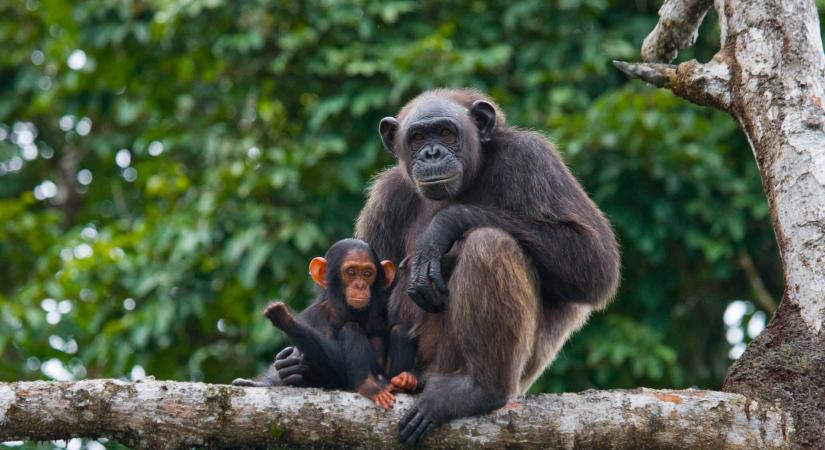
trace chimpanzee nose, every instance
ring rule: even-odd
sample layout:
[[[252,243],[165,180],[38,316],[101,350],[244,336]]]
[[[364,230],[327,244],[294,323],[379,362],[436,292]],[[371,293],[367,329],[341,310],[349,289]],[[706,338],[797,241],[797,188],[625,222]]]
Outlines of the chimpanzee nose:
[[[443,155],[443,151],[441,147],[436,145],[432,145],[427,147],[424,151],[424,155],[425,159],[440,159]]]

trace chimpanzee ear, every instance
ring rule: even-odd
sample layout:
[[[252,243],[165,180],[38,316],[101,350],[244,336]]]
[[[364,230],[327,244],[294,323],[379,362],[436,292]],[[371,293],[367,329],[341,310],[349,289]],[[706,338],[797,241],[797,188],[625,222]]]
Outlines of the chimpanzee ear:
[[[309,272],[311,277],[316,284],[322,288],[326,288],[327,286],[326,276],[327,272],[327,260],[322,257],[315,257],[310,261],[309,268]]]
[[[385,149],[393,155],[397,160],[398,156],[394,147],[394,141],[396,130],[398,129],[399,125],[398,121],[393,117],[384,117],[379,124],[379,130]]]
[[[385,283],[385,287],[389,287],[395,279],[396,272],[396,268],[394,264],[389,260],[384,260],[380,262],[384,273]]]
[[[479,131],[479,140],[483,143],[489,142],[492,138],[496,124],[496,111],[492,104],[483,100],[476,100],[472,105],[470,109],[470,114]]]

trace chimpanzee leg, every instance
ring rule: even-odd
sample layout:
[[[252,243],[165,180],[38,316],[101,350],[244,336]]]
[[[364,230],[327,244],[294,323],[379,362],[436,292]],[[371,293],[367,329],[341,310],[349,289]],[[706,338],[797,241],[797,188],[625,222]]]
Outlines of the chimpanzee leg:
[[[395,399],[386,382],[376,377],[380,372],[377,355],[372,344],[360,327],[353,323],[347,323],[342,326],[338,333],[338,342],[344,355],[346,355],[345,361],[347,376],[347,387],[356,391],[385,409],[390,409],[393,405]]]
[[[387,370],[386,374],[389,379],[405,371],[411,371],[415,369],[415,361],[417,350],[417,346],[415,340],[411,337],[409,328],[402,324],[395,324],[390,331],[390,341],[388,349],[388,355]]]
[[[319,383],[321,387],[332,388],[340,388],[346,384],[346,369],[344,355],[338,342],[334,339],[326,336],[315,328],[305,323],[299,318],[294,317],[283,302],[277,301],[269,304],[264,311],[264,315],[277,327],[283,331],[295,345],[299,349],[303,352],[305,361],[323,375]],[[278,361],[274,364],[277,368]]]
[[[427,383],[416,402],[401,420],[399,427],[401,440],[412,445],[422,436],[438,425],[455,418],[483,413],[504,405],[510,396],[519,393],[522,375],[534,352],[542,308],[533,267],[516,241],[506,233],[496,228],[480,228],[469,233],[462,243],[457,263],[449,282],[450,298],[445,312],[446,318],[437,346],[435,359],[427,371]]]
[[[294,345],[304,353],[305,360],[318,372],[324,374],[324,381],[321,387],[334,388],[339,388],[346,385],[347,375],[346,359],[339,344],[335,341],[326,337],[313,328],[296,320],[297,326],[289,330],[284,330]]]
[[[345,323],[338,333],[338,342],[342,352],[345,356],[345,362],[347,377],[347,389],[354,389],[371,375],[379,373],[379,368],[377,363],[378,359],[373,347],[363,330],[356,324],[352,323]]]

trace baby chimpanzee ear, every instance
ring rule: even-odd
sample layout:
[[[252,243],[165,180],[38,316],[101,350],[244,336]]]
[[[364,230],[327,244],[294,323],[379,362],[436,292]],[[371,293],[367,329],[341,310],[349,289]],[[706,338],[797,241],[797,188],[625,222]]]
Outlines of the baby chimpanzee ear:
[[[310,261],[309,268],[309,272],[311,277],[316,284],[322,288],[326,288],[327,286],[326,276],[327,272],[327,260],[322,257],[315,257]]]
[[[380,263],[384,273],[385,283],[385,287],[389,287],[395,279],[396,271],[395,265],[389,260],[384,260]]]

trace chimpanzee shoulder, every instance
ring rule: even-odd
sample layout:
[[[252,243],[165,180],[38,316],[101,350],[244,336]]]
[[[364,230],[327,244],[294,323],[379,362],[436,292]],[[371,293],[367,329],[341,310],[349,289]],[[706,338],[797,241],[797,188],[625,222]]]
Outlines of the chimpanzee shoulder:
[[[368,191],[369,198],[356,225],[356,237],[368,241],[380,259],[390,259],[397,264],[406,257],[406,243],[403,238],[411,224],[411,218],[418,217],[422,206],[422,200],[415,188],[399,166],[394,166],[383,171],[375,177]]]
[[[507,126],[498,129],[492,141],[485,145],[482,150],[484,154],[482,168],[472,190],[468,193],[467,200],[472,203],[487,205],[518,213],[522,217],[535,219],[540,221],[557,219],[560,212],[566,209],[569,203],[567,196],[575,188],[571,185],[572,175],[564,164],[552,143],[542,134],[513,127]]]

